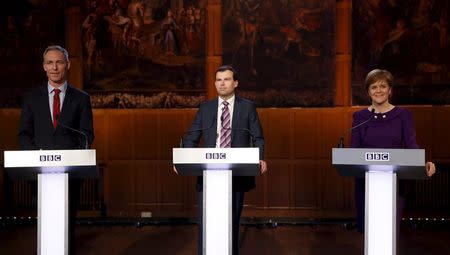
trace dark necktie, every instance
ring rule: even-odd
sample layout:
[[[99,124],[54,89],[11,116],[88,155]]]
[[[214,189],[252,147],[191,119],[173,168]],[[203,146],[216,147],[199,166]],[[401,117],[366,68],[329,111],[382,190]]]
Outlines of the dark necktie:
[[[223,148],[227,148],[231,147],[231,123],[230,112],[228,107],[229,103],[225,101],[221,104],[223,104],[223,106],[221,118],[221,122],[222,124],[220,134],[220,147]]]
[[[60,89],[54,89],[53,92],[54,92],[53,103],[53,125],[56,130],[58,120],[60,113],[60,99],[59,95],[61,91]]]

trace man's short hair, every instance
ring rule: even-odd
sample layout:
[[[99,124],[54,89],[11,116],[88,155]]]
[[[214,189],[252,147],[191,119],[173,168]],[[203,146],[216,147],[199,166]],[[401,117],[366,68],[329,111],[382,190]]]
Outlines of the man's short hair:
[[[216,71],[215,74],[217,74],[219,72],[231,71],[233,74],[233,80],[237,81],[238,79],[238,75],[237,70],[234,69],[232,65],[224,65],[220,66]]]
[[[69,60],[69,56],[68,51],[64,48],[58,45],[51,45],[46,48],[43,54],[43,60],[45,59],[45,55],[50,51],[54,50],[61,51],[59,52],[63,53],[65,61],[68,62]]]

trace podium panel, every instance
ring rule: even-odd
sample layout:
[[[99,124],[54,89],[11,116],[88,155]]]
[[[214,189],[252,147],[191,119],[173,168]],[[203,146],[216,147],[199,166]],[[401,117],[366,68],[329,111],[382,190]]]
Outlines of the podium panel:
[[[358,148],[332,148],[332,163],[335,167],[341,176],[348,176],[362,178],[364,177],[366,171],[373,172],[377,172],[384,171],[397,173],[398,178],[403,179],[426,179],[428,178],[424,170],[425,162],[425,150],[421,149],[400,149]]]
[[[397,179],[424,179],[428,178],[425,170],[425,151],[422,149],[394,149],[372,148],[332,148],[332,163],[335,167],[340,175],[354,177],[365,178],[365,255],[392,255],[396,254],[397,222]]]
[[[232,176],[254,176],[259,175],[259,148],[173,148],[173,163],[176,167],[179,175],[186,176],[203,176],[203,170],[213,171],[214,170],[223,170],[227,169],[232,171]]]
[[[254,176],[260,174],[259,165],[259,148],[173,148],[173,163],[176,167],[179,174],[185,176],[203,176],[203,245],[202,250],[204,255],[232,255],[232,249],[232,176]]]
[[[69,173],[70,178],[76,178],[80,179],[89,178],[98,178],[99,174],[96,165],[96,151],[92,149],[90,150],[37,150],[15,151],[4,151],[4,166],[7,173],[10,178],[15,179],[22,178],[20,179],[37,180],[37,174],[64,173]]]
[[[98,177],[98,171],[96,165],[96,154],[95,150],[30,150],[26,151],[4,151],[4,162],[5,170],[11,178],[38,179],[38,224],[37,247],[37,254],[68,254],[69,249],[68,244],[68,222],[69,208],[68,193],[69,177],[74,178]]]

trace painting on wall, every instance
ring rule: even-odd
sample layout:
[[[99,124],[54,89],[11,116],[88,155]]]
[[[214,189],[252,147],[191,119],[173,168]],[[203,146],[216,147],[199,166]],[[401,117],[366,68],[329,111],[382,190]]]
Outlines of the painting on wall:
[[[2,83],[0,86],[0,107],[20,107],[23,95],[32,88],[45,82],[46,78],[42,65],[42,54],[46,47],[51,44],[64,44],[64,1],[56,0],[36,0],[30,1],[24,0],[4,1],[0,10],[0,79]]]
[[[239,84],[239,95],[255,101],[259,107],[317,107],[334,105],[335,69],[335,0],[307,0],[303,1],[287,0],[222,0],[222,19],[223,63],[235,65],[240,73]]]
[[[94,107],[113,108],[156,108],[195,107],[205,100],[206,91],[204,81],[205,10],[206,0],[90,0],[84,1],[82,27],[83,66],[84,88],[90,93]]]
[[[353,5],[353,61],[352,96],[354,105],[368,104],[368,98],[363,85],[366,74],[371,70],[377,68],[389,70],[394,76],[394,93],[393,102],[397,104],[450,104],[450,34],[448,33],[450,24],[450,1],[424,0],[412,0],[404,1],[396,0],[358,1],[354,0]]]

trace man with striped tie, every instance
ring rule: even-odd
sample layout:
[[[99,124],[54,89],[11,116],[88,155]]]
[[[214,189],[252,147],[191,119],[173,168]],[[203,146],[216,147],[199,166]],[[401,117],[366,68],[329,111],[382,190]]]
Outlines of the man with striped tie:
[[[231,66],[227,64],[218,68],[216,72],[215,86],[219,97],[200,105],[200,106],[190,129],[193,132],[188,132],[184,139],[184,147],[198,147],[201,136],[203,139],[203,143],[202,147],[249,147],[252,143],[260,149],[260,170],[262,174],[267,171],[267,165],[264,159],[264,140],[262,128],[259,119],[255,104],[248,100],[239,97],[235,95],[235,90],[238,85],[237,71]],[[239,226],[241,213],[243,208],[244,196],[245,192],[255,188],[255,178],[252,176],[242,176],[240,177],[233,177],[232,211],[232,227],[233,231],[232,240],[232,245],[233,255],[239,254]],[[199,238],[198,253],[202,255],[202,195],[203,180],[201,176],[197,180],[198,201],[199,231]]]

